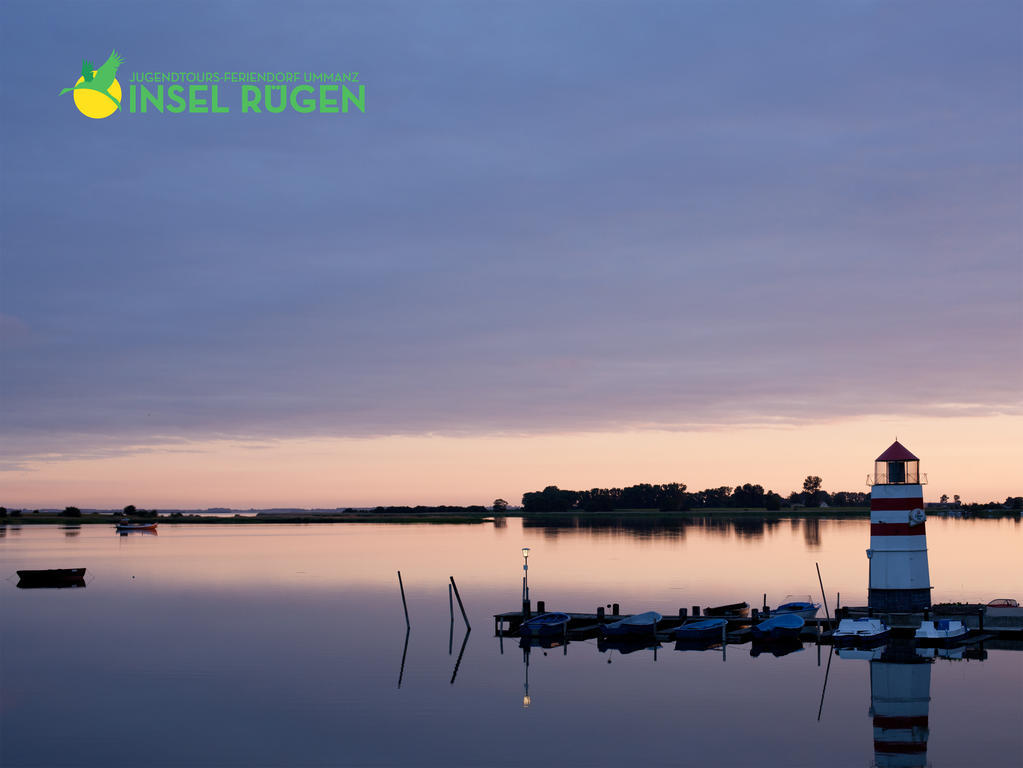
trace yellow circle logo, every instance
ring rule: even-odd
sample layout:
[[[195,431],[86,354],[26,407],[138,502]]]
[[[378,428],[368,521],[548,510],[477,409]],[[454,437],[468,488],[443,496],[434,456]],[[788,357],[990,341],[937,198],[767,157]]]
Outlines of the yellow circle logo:
[[[109,88],[104,93],[94,89],[78,88],[85,81],[83,76],[76,82],[73,92],[74,102],[80,112],[90,118],[99,119],[106,118],[118,110],[122,95],[121,87],[116,77]],[[93,71],[94,78],[97,71]]]
[[[72,87],[61,90],[59,96],[72,91],[75,105],[83,115],[96,119],[106,118],[120,109],[122,90],[116,76],[117,71],[124,59],[115,51],[112,51],[106,62],[97,69],[88,59],[82,63],[81,75]]]

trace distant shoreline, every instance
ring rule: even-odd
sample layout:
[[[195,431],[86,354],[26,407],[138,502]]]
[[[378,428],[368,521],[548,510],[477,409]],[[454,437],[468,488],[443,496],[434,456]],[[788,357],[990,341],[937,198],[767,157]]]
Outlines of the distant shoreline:
[[[768,510],[761,509],[718,508],[678,511],[663,511],[648,509],[627,509],[608,511],[591,511],[525,512],[521,510],[508,510],[502,513],[447,510],[434,512],[355,510],[340,512],[296,511],[268,512],[240,512],[190,513],[176,512],[133,518],[133,522],[153,522],[170,525],[243,525],[281,524],[376,523],[403,524],[425,523],[440,524],[475,524],[511,518],[555,522],[579,519],[608,521],[614,519],[661,521],[705,518],[763,520],[805,519],[814,520],[869,518],[869,507],[831,508]],[[48,510],[0,519],[0,526],[15,525],[114,525],[121,517],[121,513],[103,512],[83,512],[80,517],[69,517]],[[964,514],[963,519],[983,518],[987,519],[1010,518],[1020,519],[1020,510],[992,509]],[[948,509],[927,513],[932,517],[949,517]]]

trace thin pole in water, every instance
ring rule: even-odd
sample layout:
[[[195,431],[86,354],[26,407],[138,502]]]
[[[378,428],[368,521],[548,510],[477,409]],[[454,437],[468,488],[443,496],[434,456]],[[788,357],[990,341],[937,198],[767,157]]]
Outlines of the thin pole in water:
[[[458,603],[467,629],[471,629],[468,619],[455,582],[453,578],[449,576],[450,581],[454,591],[454,595]]]
[[[405,596],[401,574],[399,569],[397,573],[403,606],[407,629],[410,630],[410,623],[408,614],[406,598]]]
[[[450,582],[448,586],[449,600],[449,655],[452,655],[453,649],[453,608],[452,587]]]
[[[410,628],[407,628],[405,637],[398,682],[398,688],[400,689],[402,684],[408,644],[410,632]]]
[[[821,589],[822,597],[824,604],[826,614],[826,618],[829,626],[831,625],[831,621],[821,576],[819,567],[819,563],[815,563]]]

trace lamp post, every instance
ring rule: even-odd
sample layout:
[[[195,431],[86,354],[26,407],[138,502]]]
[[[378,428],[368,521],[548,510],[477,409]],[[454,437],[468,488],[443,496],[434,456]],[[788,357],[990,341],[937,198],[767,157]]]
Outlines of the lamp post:
[[[523,568],[523,589],[522,593],[523,609],[523,614],[528,617],[530,613],[528,582],[528,559],[530,548],[526,547],[521,548],[524,561]]]

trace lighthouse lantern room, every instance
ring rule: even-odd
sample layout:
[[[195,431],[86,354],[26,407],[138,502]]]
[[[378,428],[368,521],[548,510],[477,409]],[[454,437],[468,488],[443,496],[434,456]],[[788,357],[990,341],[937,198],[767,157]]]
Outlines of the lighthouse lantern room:
[[[871,486],[871,528],[870,547],[867,551],[869,570],[868,606],[880,612],[918,612],[930,607],[930,590],[922,484],[927,480],[919,471],[919,459],[896,440],[890,447],[875,460],[875,472],[868,480]]]

